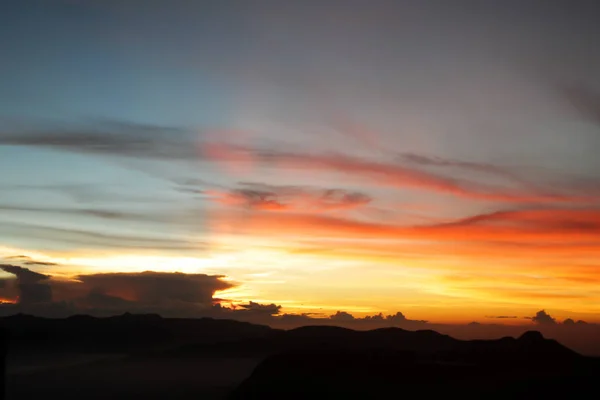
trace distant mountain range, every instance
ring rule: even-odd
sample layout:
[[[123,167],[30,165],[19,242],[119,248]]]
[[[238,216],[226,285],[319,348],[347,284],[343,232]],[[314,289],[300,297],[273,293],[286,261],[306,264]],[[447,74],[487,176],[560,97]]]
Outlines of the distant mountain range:
[[[231,398],[281,399],[300,398],[400,398],[407,394],[428,398],[455,395],[465,398],[540,398],[547,395],[577,396],[585,390],[593,388],[600,375],[599,359],[585,357],[535,331],[528,332],[517,338],[507,337],[494,340],[460,340],[429,330],[410,331],[397,328],[388,328],[360,331],[330,326],[308,326],[285,331],[238,321],[211,319],[166,319],[156,315],[125,315],[106,318],[79,316],[62,319],[47,319],[23,315],[1,318],[0,325],[9,335],[9,348],[32,352],[47,351],[127,353],[137,359],[168,360],[178,359],[251,358],[263,360],[248,379],[231,394]]]

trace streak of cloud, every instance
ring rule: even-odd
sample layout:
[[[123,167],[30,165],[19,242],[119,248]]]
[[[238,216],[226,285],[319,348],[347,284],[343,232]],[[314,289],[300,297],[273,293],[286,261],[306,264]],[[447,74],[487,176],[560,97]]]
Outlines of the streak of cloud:
[[[300,234],[336,238],[358,238],[412,240],[465,241],[535,242],[553,240],[568,242],[596,241],[600,230],[600,209],[541,209],[539,210],[517,210],[483,214],[442,224],[408,226],[369,222],[346,218],[322,215],[294,213],[279,213],[275,215],[263,212],[257,212],[245,218],[245,228],[257,235],[296,235]],[[211,217],[214,225],[240,218],[234,213],[214,213]]]
[[[590,202],[598,199],[585,193],[578,195],[567,195],[534,191],[530,190],[495,187],[480,183],[446,176],[410,166],[387,162],[370,160],[338,154],[305,153],[271,150],[263,150],[237,145],[231,145],[223,143],[204,143],[203,153],[206,158],[228,165],[233,164],[263,165],[272,167],[335,173],[342,174],[380,186],[386,186],[427,190],[456,196],[488,201],[525,203],[554,202]]]
[[[255,210],[276,211],[297,211],[319,212],[354,209],[368,205],[373,199],[369,196],[360,192],[334,188],[326,189],[302,186],[282,186],[251,183],[242,183],[242,187],[225,192],[211,191],[209,193],[215,201],[225,205],[244,206]]]

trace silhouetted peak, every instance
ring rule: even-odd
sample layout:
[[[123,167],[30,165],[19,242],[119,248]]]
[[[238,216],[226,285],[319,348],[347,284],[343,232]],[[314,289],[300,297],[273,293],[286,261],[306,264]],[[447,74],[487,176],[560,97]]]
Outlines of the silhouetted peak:
[[[146,321],[151,320],[162,320],[161,316],[157,314],[134,314],[127,312],[119,316],[114,317],[118,319],[131,320],[142,320]]]
[[[416,333],[418,333],[420,335],[430,337],[440,337],[447,336],[433,330],[417,330]]]
[[[522,342],[526,342],[531,343],[544,341],[545,339],[540,331],[527,331],[520,336],[518,340]]]
[[[353,333],[354,331],[350,329],[336,326],[319,326],[316,325],[312,326],[306,326],[293,329],[289,330],[287,333],[296,336],[304,336],[327,335],[333,335]]]
[[[84,321],[97,320],[97,318],[93,316],[89,315],[81,314],[76,314],[78,315],[74,315],[67,317],[67,320],[72,321]]]
[[[44,318],[34,316],[32,315],[22,313],[19,313],[12,315],[3,318],[13,321],[28,321],[42,319]]]
[[[375,332],[383,334],[396,334],[410,332],[406,330],[401,328],[395,327],[386,327],[384,328],[380,328],[372,330],[372,332]]]

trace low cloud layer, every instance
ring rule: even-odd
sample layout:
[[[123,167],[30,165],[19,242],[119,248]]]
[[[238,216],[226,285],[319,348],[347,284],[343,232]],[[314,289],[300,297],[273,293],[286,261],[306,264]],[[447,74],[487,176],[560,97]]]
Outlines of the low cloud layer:
[[[32,271],[27,268],[16,265],[2,264],[0,268],[15,277],[3,279],[0,289],[0,297],[14,303],[21,311],[43,314],[49,310],[53,310],[64,315],[82,313],[109,315],[121,314],[125,312],[159,313],[165,316],[198,316],[211,310],[215,302],[213,297],[216,292],[233,287],[232,283],[223,280],[224,276],[216,275],[154,272],[93,274],[80,275],[69,280],[59,279]]]
[[[554,338],[577,351],[600,355],[600,325],[578,321],[568,318],[561,323],[544,310],[538,311],[534,316],[522,318],[523,323],[512,325],[481,323],[459,324],[443,324],[407,318],[402,312],[386,315],[381,313],[359,317],[341,310],[330,315],[298,314],[283,313],[280,304],[262,304],[251,301],[232,307],[224,307],[214,295],[218,291],[233,287],[223,277],[200,274],[164,273],[150,272],[82,275],[71,281],[58,280],[16,265],[3,264],[1,269],[14,275],[14,278],[0,280],[0,298],[12,300],[17,304],[0,303],[0,316],[22,313],[48,317],[65,317],[77,314],[87,314],[101,317],[129,313],[147,314],[152,313],[167,317],[199,318],[206,317],[233,319],[287,329],[310,325],[332,325],[361,330],[394,327],[411,330],[430,329],[462,339],[495,339],[506,336],[517,337],[529,330],[539,330],[547,337]],[[495,316],[499,319],[512,318],[514,316]]]

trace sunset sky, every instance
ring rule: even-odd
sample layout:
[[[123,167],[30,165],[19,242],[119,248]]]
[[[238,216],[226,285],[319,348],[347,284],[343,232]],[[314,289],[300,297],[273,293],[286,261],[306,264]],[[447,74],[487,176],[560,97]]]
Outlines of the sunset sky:
[[[35,279],[4,267],[3,280],[53,281],[53,301],[75,298],[65,281],[129,303],[150,298],[136,281],[142,271],[173,272],[202,286],[202,296],[185,298],[193,303],[222,299],[223,307],[251,302],[281,305],[282,312],[327,315],[342,310],[357,316],[402,312],[410,318],[442,322],[488,321],[494,316],[517,316],[504,322],[519,323],[543,308],[559,319],[570,317],[600,323],[600,38],[599,8],[595,1],[237,1],[19,0],[0,4],[0,263],[38,272]],[[17,301],[18,291],[7,284],[0,287],[5,301]]]

